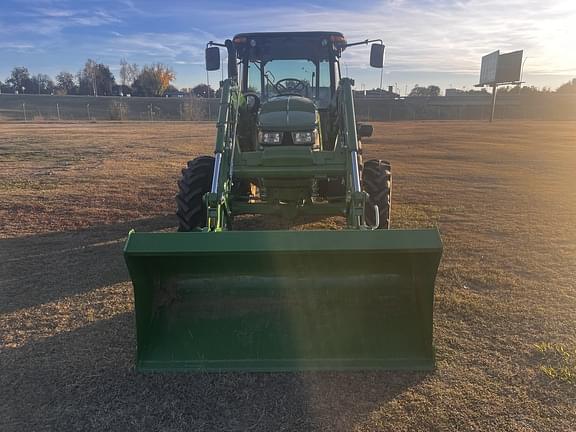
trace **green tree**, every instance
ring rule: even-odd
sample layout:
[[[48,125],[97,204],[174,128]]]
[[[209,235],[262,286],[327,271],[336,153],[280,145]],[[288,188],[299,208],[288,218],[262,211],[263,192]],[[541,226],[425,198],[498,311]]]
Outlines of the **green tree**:
[[[85,95],[92,95],[96,96],[100,95],[109,96],[113,94],[112,89],[115,84],[115,80],[114,76],[107,65],[98,63],[91,59],[88,59],[83,68],[79,73],[78,77],[79,85],[79,93]]]
[[[198,84],[198,85],[192,88],[192,91],[193,95],[197,97],[210,98],[214,97],[215,93],[214,91],[209,85],[205,84]]]
[[[76,83],[75,78],[73,74],[69,72],[61,71],[56,77],[56,91],[61,94],[66,95],[76,94],[78,90],[78,87]]]
[[[496,94],[518,94],[527,95],[547,93],[551,92],[549,88],[545,87],[539,88],[535,86],[523,86],[517,85],[513,86],[499,87]]]
[[[417,84],[416,84],[414,88],[410,91],[409,97],[428,97],[439,96],[440,94],[440,90],[439,86],[431,85],[427,87],[422,87]]]
[[[145,65],[132,85],[135,96],[163,96],[170,83],[175,79],[175,73],[169,68],[161,63],[157,63],[152,65]]]
[[[427,87],[428,92],[430,97],[435,97],[440,95],[440,89],[438,86],[434,85],[431,85]]]
[[[12,71],[10,77],[5,81],[13,92],[24,93],[28,93],[33,92],[32,86],[32,82],[29,71],[26,67],[15,67]]]
[[[39,73],[40,74],[34,75],[31,79],[31,87],[29,93],[42,94],[52,94],[55,87],[54,83],[48,75]]]
[[[174,85],[170,84],[166,89],[164,93],[164,94],[171,93],[179,93],[179,90]]]
[[[576,78],[575,78],[570,81],[560,86],[556,91],[557,93],[572,94],[576,94]]]

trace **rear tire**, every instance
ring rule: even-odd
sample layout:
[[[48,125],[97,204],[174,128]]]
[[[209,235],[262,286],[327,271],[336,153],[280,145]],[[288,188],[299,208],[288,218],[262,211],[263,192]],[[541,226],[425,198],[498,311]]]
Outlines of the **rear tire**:
[[[363,190],[370,195],[366,204],[365,213],[366,224],[374,226],[376,222],[375,217],[374,206],[377,205],[379,210],[379,224],[378,229],[390,229],[391,199],[392,178],[391,169],[391,165],[388,161],[374,160],[369,160],[363,164],[362,176]]]
[[[187,167],[182,170],[182,176],[178,183],[179,191],[176,197],[177,208],[176,215],[178,219],[178,231],[185,232],[205,227],[207,223],[207,214],[206,207],[203,201],[203,196],[210,191],[214,167],[214,158],[210,156],[201,156],[188,162]]]

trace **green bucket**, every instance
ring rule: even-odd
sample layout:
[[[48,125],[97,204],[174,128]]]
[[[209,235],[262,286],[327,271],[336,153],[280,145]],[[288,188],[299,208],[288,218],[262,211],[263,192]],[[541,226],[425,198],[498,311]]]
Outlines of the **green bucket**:
[[[166,233],[130,233],[124,253],[134,288],[137,335],[137,370],[155,370],[221,371],[228,370],[277,371],[371,369],[430,369],[434,367],[434,351],[432,342],[434,282],[442,251],[442,245],[438,230],[261,231]]]

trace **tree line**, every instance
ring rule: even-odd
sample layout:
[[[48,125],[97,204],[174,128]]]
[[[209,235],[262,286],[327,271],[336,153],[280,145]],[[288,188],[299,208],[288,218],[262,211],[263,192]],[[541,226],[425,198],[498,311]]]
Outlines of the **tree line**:
[[[534,86],[527,86],[515,85],[513,86],[504,86],[498,88],[498,94],[520,94],[524,95],[533,94],[548,94],[554,92],[548,87],[539,88]],[[441,88],[435,85],[431,85],[424,87],[416,84],[409,94],[408,97],[429,97],[440,96]],[[575,78],[562,85],[555,90],[555,93],[576,94],[576,78]],[[480,90],[471,89],[466,91],[461,91],[461,93],[469,95],[488,95],[490,94],[484,87]]]
[[[26,67],[22,66],[13,68],[10,75],[4,82],[0,81],[0,92],[16,94],[65,95],[116,96],[129,96],[158,97],[173,93],[190,93],[198,97],[213,97],[218,93],[205,84],[200,84],[193,88],[178,90],[172,83],[176,77],[175,72],[169,67],[161,63],[140,66],[135,63],[128,63],[125,59],[121,59],[118,81],[108,66],[92,59],[88,59],[81,70],[74,74],[67,71],[63,71],[57,74],[53,80],[49,75],[39,73],[33,76]]]
[[[175,72],[169,67],[161,63],[155,63],[141,67],[135,63],[128,63],[125,58],[120,61],[119,78],[118,83],[109,66],[92,60],[88,59],[81,70],[74,74],[64,71],[56,75],[54,80],[48,75],[41,73],[32,76],[26,67],[15,67],[4,83],[0,80],[0,93],[27,94],[84,95],[99,96],[141,96],[150,97],[178,93],[186,93],[205,98],[219,97],[220,90],[215,90],[206,84],[199,84],[192,88],[177,89],[172,83],[176,77]],[[552,89],[545,87],[541,89],[533,86],[522,86],[518,85],[498,88],[498,93],[521,94],[552,93]],[[435,85],[424,87],[416,84],[408,96],[432,97],[440,95],[441,89]],[[576,94],[576,78],[556,88],[556,93]],[[467,94],[489,94],[485,89],[462,91]]]

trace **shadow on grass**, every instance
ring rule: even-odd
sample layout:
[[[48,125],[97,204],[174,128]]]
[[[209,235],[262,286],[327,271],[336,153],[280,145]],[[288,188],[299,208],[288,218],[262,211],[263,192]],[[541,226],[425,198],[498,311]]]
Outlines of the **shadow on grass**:
[[[129,230],[133,228],[139,231],[150,231],[174,227],[176,223],[174,216],[162,216],[153,218],[133,221],[119,224],[97,226],[82,230],[54,233],[5,239],[0,239],[0,314],[57,300],[63,297],[86,292],[98,288],[129,280],[122,253],[124,242]]]
[[[427,374],[377,372],[237,373],[187,374],[140,374],[133,371],[135,348],[134,321],[132,313],[122,313],[108,319],[103,319],[76,329],[31,341],[16,348],[0,350],[0,431],[39,430],[163,430],[176,431],[183,430],[350,430],[384,403],[423,380]],[[150,231],[174,227],[173,217],[159,217],[115,225],[99,226],[85,230],[0,240],[0,261],[2,265],[0,284],[0,314],[42,304],[129,280],[122,255],[123,240],[130,229]]]
[[[4,431],[35,430],[106,430],[110,431],[147,430],[183,431],[188,430],[351,430],[355,424],[364,420],[382,404],[425,379],[426,374],[380,372],[352,373],[319,372],[309,373],[283,373],[141,374],[133,371],[134,343],[133,314],[125,314],[14,349],[0,352],[1,373],[0,386],[4,390],[0,399],[0,429]]]

